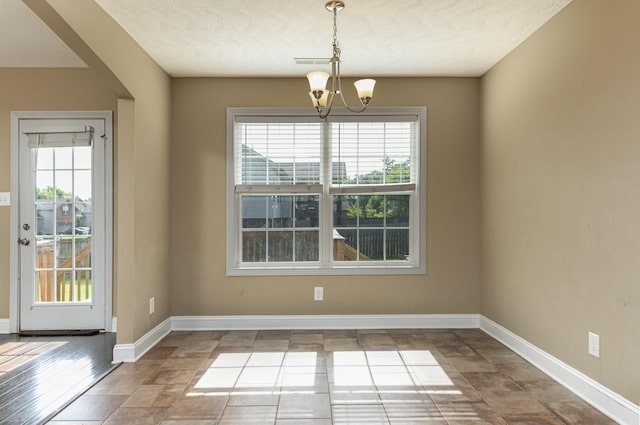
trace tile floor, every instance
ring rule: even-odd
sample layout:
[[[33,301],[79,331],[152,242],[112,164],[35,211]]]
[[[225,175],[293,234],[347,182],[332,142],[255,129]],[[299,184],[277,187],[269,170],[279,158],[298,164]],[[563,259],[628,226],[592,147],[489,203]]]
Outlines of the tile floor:
[[[414,424],[447,425],[515,424],[556,425],[568,424],[599,425],[615,423],[555,382],[500,343],[479,330],[411,330],[250,331],[206,332],[173,332],[135,364],[123,364],[64,410],[49,423],[53,425],[85,424],[240,425],[305,425],[374,424],[407,425]]]

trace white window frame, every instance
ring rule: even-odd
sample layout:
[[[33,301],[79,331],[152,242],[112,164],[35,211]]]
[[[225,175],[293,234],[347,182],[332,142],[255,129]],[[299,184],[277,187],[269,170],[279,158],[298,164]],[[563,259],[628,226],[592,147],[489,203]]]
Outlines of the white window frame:
[[[416,159],[416,169],[418,173],[415,190],[412,189],[410,220],[411,246],[412,260],[406,263],[334,261],[330,259],[333,245],[332,234],[332,202],[322,202],[335,194],[346,193],[371,193],[370,187],[364,187],[342,190],[323,185],[318,189],[317,185],[273,185],[264,191],[280,195],[313,193],[320,189],[319,245],[320,261],[312,263],[240,263],[242,247],[241,242],[240,195],[250,193],[250,187],[235,184],[234,135],[234,125],[236,121],[249,119],[259,121],[273,116],[279,119],[291,117],[292,121],[314,119],[322,122],[311,108],[227,108],[227,180],[226,241],[227,247],[226,270],[228,276],[269,276],[302,275],[379,275],[426,274],[427,216],[426,188],[427,180],[427,144],[426,107],[399,107],[397,108],[369,108],[366,112],[356,115],[342,109],[334,109],[327,121],[382,121],[402,117],[410,117],[417,120],[418,145]],[[323,149],[324,167],[330,159],[329,149]]]

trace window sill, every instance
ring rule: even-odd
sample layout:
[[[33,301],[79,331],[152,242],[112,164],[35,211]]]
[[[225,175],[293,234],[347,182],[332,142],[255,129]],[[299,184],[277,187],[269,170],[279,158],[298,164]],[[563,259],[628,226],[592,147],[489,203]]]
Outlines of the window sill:
[[[289,265],[276,265],[268,267],[255,267],[247,266],[227,268],[227,276],[293,276],[324,275],[344,275],[348,276],[361,275],[403,275],[426,274],[426,267],[421,267],[414,264],[392,265],[387,264],[378,266],[366,265],[351,265],[335,265],[331,267],[327,267],[302,265],[295,266]]]

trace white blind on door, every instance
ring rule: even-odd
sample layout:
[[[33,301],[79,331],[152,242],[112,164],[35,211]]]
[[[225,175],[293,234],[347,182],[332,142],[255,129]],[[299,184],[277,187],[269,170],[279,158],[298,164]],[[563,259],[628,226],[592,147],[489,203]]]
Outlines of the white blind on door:
[[[91,128],[85,131],[79,132],[59,132],[37,133],[25,133],[28,137],[30,148],[47,147],[63,147],[86,146],[92,146],[94,130]]]

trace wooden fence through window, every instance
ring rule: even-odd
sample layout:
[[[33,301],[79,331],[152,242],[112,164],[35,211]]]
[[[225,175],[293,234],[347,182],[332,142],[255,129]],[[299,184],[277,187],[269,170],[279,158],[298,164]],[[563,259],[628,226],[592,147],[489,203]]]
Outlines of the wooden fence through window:
[[[388,230],[385,237],[382,231],[364,232],[360,237],[360,250],[357,249],[356,231],[352,229],[333,229],[333,261],[370,261],[383,258],[385,247],[387,259],[403,260],[407,258],[409,245],[408,240],[408,230],[400,229]],[[308,236],[297,238],[294,246],[292,232],[243,231],[242,251],[243,262],[260,262],[271,261],[293,261],[293,250],[295,249],[297,261],[318,261],[318,247],[317,232],[300,232]],[[316,233],[316,238],[309,237],[309,233]],[[269,242],[267,245],[267,237],[269,237]]]
[[[63,261],[56,267],[54,263],[55,259],[54,252],[55,247],[53,242],[38,244],[36,251],[36,302],[61,302],[84,301],[90,299],[92,295],[91,256],[91,242],[89,238],[85,246],[76,251],[75,259],[71,256]],[[75,286],[72,280],[75,272]],[[69,248],[73,240],[68,240]]]

